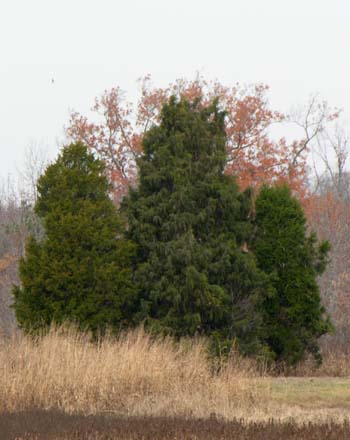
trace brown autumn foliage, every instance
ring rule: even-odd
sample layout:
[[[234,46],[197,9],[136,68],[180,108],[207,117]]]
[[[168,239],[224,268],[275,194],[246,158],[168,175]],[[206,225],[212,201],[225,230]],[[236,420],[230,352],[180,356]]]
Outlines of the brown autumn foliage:
[[[259,186],[265,182],[276,182],[287,181],[294,191],[302,197],[306,189],[306,159],[309,141],[307,138],[289,143],[283,138],[276,141],[270,135],[269,130],[273,124],[280,123],[289,120],[285,115],[271,109],[267,98],[268,86],[261,84],[243,86],[238,83],[229,88],[216,81],[207,81],[200,77],[194,80],[179,79],[165,88],[152,87],[150,75],[140,80],[141,92],[136,106],[125,100],[124,94],[119,87],[107,90],[101,96],[96,98],[92,111],[98,116],[95,122],[77,112],[72,113],[66,132],[70,140],[82,140],[106,162],[111,180],[114,185],[114,194],[117,204],[128,190],[129,185],[136,185],[137,181],[136,159],[142,154],[142,136],[154,124],[159,123],[161,109],[165,101],[172,95],[185,98],[191,101],[201,97],[204,106],[216,96],[226,113],[227,152],[228,158],[226,173],[235,175],[242,190],[250,185]]]
[[[308,199],[307,208],[307,214],[310,227],[315,230],[320,238],[329,240],[331,244],[331,249],[329,263],[326,271],[319,281],[323,302],[335,325],[336,329],[336,333],[333,338],[338,348],[344,350],[348,353],[348,344],[350,340],[350,328],[348,319],[350,312],[350,205],[349,200],[338,197],[335,192],[327,191],[326,193],[314,195]]]
[[[13,332],[16,326],[15,319],[13,311],[10,307],[12,300],[11,290],[14,282],[18,282],[18,272],[17,267],[18,261],[17,256],[9,254],[5,254],[0,260],[0,338]]]
[[[316,143],[314,152],[318,160],[318,167],[314,166],[314,191],[309,196],[305,204],[306,211],[310,227],[316,232],[320,238],[329,240],[331,244],[330,261],[326,271],[322,276],[319,281],[323,301],[331,316],[336,329],[335,335],[327,337],[328,352],[333,350],[340,360],[342,353],[348,356],[349,352],[350,330],[348,319],[350,311],[350,285],[349,281],[350,267],[350,176],[347,166],[348,159],[350,154],[350,134],[347,129],[347,120],[341,124],[337,119],[334,124],[329,124],[320,131],[316,137]]]

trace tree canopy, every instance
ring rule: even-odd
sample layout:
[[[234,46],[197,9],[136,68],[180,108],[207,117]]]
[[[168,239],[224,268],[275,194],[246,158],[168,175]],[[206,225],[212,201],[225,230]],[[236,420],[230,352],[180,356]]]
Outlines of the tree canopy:
[[[158,123],[151,126],[142,138],[142,154],[137,159],[138,185],[131,185],[118,211],[111,199],[105,164],[88,151],[88,147],[78,142],[64,148],[55,163],[49,166],[38,182],[38,198],[34,208],[44,227],[44,236],[30,239],[20,265],[21,286],[14,287],[14,307],[19,324],[25,331],[33,331],[51,324],[72,321],[96,334],[110,327],[117,330],[125,326],[143,323],[152,331],[178,337],[200,335],[209,337],[217,353],[227,353],[235,342],[244,354],[265,354],[278,361],[294,365],[310,352],[319,360],[318,338],[332,329],[321,303],[317,279],[327,264],[328,241],[318,243],[315,234],[308,234],[303,208],[287,186],[281,185],[242,189],[234,176],[226,171],[231,158],[227,150],[227,114],[216,99],[207,101],[202,97],[189,100],[172,96],[162,108]]]
[[[115,207],[108,194],[110,187],[106,177],[104,164],[87,151],[87,147],[80,143],[75,143],[64,148],[56,161],[46,169],[45,173],[38,180],[38,198],[34,210],[44,224],[45,236],[40,242],[32,236],[27,245],[25,257],[21,259],[19,266],[21,285],[14,288],[14,308],[18,322],[24,330],[30,331],[47,326],[54,322],[73,321],[84,329],[89,329],[95,332],[102,331],[108,326],[115,328],[122,326],[128,320],[128,305],[133,297],[133,288],[129,263],[134,250],[133,245],[123,239],[123,226],[119,218]]]
[[[315,234],[307,234],[306,220],[300,202],[291,195],[290,189],[286,186],[271,187],[265,186],[261,189],[256,201],[255,236],[253,242],[253,246],[259,268],[269,275],[272,288],[271,293],[263,302],[265,330],[265,339],[271,350],[276,360],[294,364],[301,360],[308,352],[313,354],[318,362],[320,358],[318,338],[332,329],[329,319],[324,317],[325,310],[321,303],[317,280],[317,276],[324,271],[327,261],[327,254],[329,250],[329,243],[325,241],[318,243]]]
[[[241,248],[251,232],[251,226],[248,220],[251,200],[248,193],[241,194],[233,177],[224,174],[226,160],[224,112],[220,111],[215,101],[208,106],[202,106],[200,100],[190,102],[173,98],[163,107],[160,124],[150,129],[143,139],[144,155],[138,160],[139,172],[139,184],[137,188],[131,189],[122,206],[128,217],[128,237],[138,244],[135,277],[141,290],[136,318],[139,322],[145,320],[149,327],[178,336],[201,334],[209,335],[223,347],[229,345],[236,338],[243,352],[253,352],[258,350],[261,320],[259,305],[264,297],[266,277],[256,268],[254,256]]]

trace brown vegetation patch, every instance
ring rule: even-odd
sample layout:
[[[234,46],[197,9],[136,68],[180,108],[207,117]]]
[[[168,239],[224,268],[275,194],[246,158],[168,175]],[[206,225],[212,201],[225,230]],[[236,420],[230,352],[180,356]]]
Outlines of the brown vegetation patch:
[[[253,439],[262,440],[341,440],[350,438],[350,425],[346,421],[342,424],[329,423],[323,424],[316,424],[310,423],[297,426],[294,422],[283,423],[271,420],[265,423],[254,422],[246,423],[242,420],[235,420],[228,422],[212,417],[205,420],[179,418],[151,417],[118,417],[96,416],[69,415],[59,411],[28,410],[30,411],[0,415],[0,429],[2,440],[45,440],[64,440],[68,439],[85,440],[107,440],[111,439],[128,440],[200,440],[249,440]]]
[[[252,363],[237,356],[228,363],[214,367],[207,354],[205,342],[186,340],[179,344],[169,339],[155,339],[145,333],[142,329],[122,335],[118,339],[106,338],[98,344],[92,344],[87,336],[68,329],[58,329],[37,340],[22,336],[14,337],[10,340],[4,340],[0,345],[0,412],[25,410],[34,407],[47,409],[54,408],[70,412],[93,414],[106,412],[122,415],[182,416],[207,417],[213,412],[224,418],[232,418],[253,407],[258,400],[260,403],[266,393],[257,382],[257,376]]]
[[[342,422],[350,414],[350,378],[304,377],[271,377],[259,369],[257,364],[234,353],[228,361],[214,364],[207,354],[204,340],[185,340],[178,344],[170,339],[153,338],[141,329],[126,333],[117,338],[108,337],[98,343],[91,343],[88,336],[69,329],[52,329],[46,336],[34,339],[20,335],[0,340],[0,414],[5,414],[30,411],[34,408],[45,410],[57,410],[69,414],[99,415],[119,418],[161,418],[210,419],[214,414],[217,419],[229,421],[243,419],[247,422],[266,422],[271,419],[287,422],[292,420],[300,426],[304,423]]]

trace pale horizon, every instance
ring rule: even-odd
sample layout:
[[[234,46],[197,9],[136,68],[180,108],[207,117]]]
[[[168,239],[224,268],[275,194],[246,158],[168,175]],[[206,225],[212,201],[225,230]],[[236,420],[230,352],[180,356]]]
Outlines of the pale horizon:
[[[234,83],[265,83],[270,86],[269,98],[272,108],[286,112],[293,106],[305,103],[310,95],[317,93],[333,107],[343,108],[343,120],[348,121],[350,113],[350,59],[348,55],[350,4],[346,0],[324,1],[310,0],[306,2],[268,0],[262,3],[257,0],[219,1],[164,2],[159,0],[119,2],[105,1],[98,2],[77,0],[73,2],[36,0],[29,2],[21,1],[5,2],[0,8],[2,55],[0,62],[0,84],[1,108],[0,150],[2,154],[0,165],[0,177],[5,180],[8,175],[17,176],[17,169],[23,164],[24,153],[29,144],[36,144],[47,150],[48,157],[53,157],[64,137],[63,126],[68,124],[70,111],[74,109],[84,114],[88,114],[95,97],[111,87],[120,86],[126,93],[127,100],[134,100],[138,90],[137,78],[151,73],[155,86],[164,86],[180,77],[193,78],[198,72],[208,79],[217,79],[228,86]]]

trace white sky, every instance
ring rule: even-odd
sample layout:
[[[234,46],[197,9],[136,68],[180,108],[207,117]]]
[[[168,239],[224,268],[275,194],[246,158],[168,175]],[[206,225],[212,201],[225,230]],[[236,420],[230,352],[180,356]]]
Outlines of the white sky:
[[[46,146],[51,156],[57,149],[57,139],[63,138],[63,125],[67,124],[70,108],[87,114],[96,95],[113,86],[120,85],[131,99],[137,95],[137,78],[148,73],[152,74],[154,85],[164,86],[179,77],[193,78],[197,70],[208,79],[218,79],[227,85],[237,82],[264,82],[270,85],[270,102],[275,109],[286,111],[293,105],[306,101],[310,93],[319,92],[331,105],[343,108],[345,117],[350,116],[350,0],[98,0],[0,0],[0,176],[12,175],[23,158],[25,148],[32,142]]]

